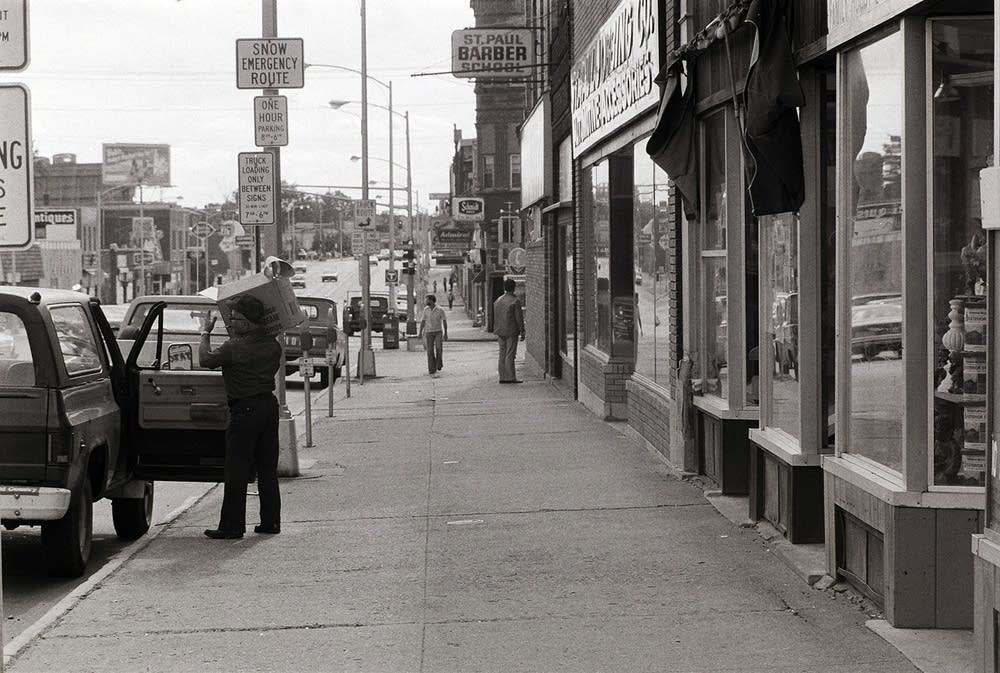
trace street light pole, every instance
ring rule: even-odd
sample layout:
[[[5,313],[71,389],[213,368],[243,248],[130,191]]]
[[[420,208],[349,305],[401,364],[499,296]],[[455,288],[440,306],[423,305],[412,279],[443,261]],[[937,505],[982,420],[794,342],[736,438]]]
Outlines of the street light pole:
[[[367,209],[369,199],[368,130],[368,88],[367,55],[366,0],[361,0],[360,6],[361,18],[361,92],[362,110],[361,115],[362,167],[362,201]],[[370,274],[367,248],[364,252],[361,267],[363,278],[363,296],[365,325],[362,332],[362,345],[359,351],[358,373],[360,381],[363,385],[365,375],[375,376],[374,356],[371,345]]]
[[[389,150],[388,154],[389,170],[389,187],[395,188],[394,175],[394,161],[393,132],[394,122],[392,109],[393,105],[393,95],[392,82],[390,79],[388,91],[389,127]],[[394,189],[390,189],[389,194],[389,251],[388,270],[391,272],[395,270],[395,242],[396,234],[394,200]],[[387,283],[389,296],[388,303],[388,310],[394,313],[396,312],[396,282]]]
[[[410,148],[410,137],[409,114],[408,109],[404,115],[405,121],[407,188],[407,216],[409,231],[409,237],[411,249],[415,248],[415,241],[413,235],[413,213],[411,155]],[[416,334],[414,284],[415,276],[415,269],[411,268],[407,278],[407,319],[406,332],[408,337]],[[415,255],[411,262],[415,265]]]

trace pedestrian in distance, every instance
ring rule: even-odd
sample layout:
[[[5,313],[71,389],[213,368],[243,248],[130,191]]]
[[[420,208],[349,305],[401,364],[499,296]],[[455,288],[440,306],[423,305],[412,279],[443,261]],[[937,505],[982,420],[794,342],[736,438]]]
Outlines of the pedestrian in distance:
[[[428,371],[431,376],[437,377],[439,372],[443,367],[443,341],[448,341],[448,328],[446,316],[444,309],[436,305],[436,298],[434,294],[427,294],[426,299],[426,305],[421,320],[419,330],[419,337],[424,339],[427,356]]]
[[[454,298],[454,294],[452,290],[449,290],[447,295],[449,311],[453,309]]]
[[[494,302],[493,309],[494,331],[498,339],[498,367],[499,383],[504,384],[523,383],[516,377],[515,362],[518,340],[523,340],[525,335],[523,311],[520,301],[514,293],[516,286],[514,279],[506,278],[503,285],[505,292]]]
[[[221,367],[230,411],[226,437],[226,449],[224,473],[224,495],[218,528],[205,530],[205,535],[213,539],[241,539],[245,533],[247,486],[256,465],[260,510],[260,524],[253,529],[258,533],[275,534],[280,533],[280,497],[277,472],[279,450],[278,429],[278,402],[274,395],[275,377],[280,365],[282,349],[275,338],[265,333],[265,307],[256,297],[241,294],[234,302],[230,314],[230,338],[215,350],[210,349],[210,335],[217,319],[210,311],[203,319],[198,353],[201,366],[213,369]]]
[[[438,280],[437,282],[436,278],[433,282],[433,292],[436,293],[437,291]]]

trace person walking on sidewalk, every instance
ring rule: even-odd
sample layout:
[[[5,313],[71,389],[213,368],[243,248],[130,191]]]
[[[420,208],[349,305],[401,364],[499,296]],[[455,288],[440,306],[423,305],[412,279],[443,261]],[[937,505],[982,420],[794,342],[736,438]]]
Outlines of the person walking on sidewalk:
[[[514,279],[506,278],[503,285],[505,292],[494,302],[493,309],[494,331],[498,338],[498,364],[499,384],[522,383],[516,376],[515,363],[518,339],[523,340],[525,334],[523,312],[520,302],[514,293],[516,286]]]
[[[205,535],[213,539],[241,539],[245,533],[247,488],[251,473],[256,464],[261,523],[253,529],[258,533],[275,534],[280,533],[280,497],[277,472],[279,451],[278,428],[278,404],[274,395],[275,377],[280,365],[281,347],[274,337],[267,336],[264,329],[265,307],[257,298],[243,294],[235,302],[230,315],[231,337],[216,350],[211,349],[209,338],[217,318],[210,312],[203,318],[198,352],[201,366],[213,369],[221,367],[230,411],[226,435],[226,448],[224,472],[224,495],[218,528],[205,530]]]
[[[449,311],[453,309],[454,298],[454,294],[452,290],[449,290],[447,295]]]
[[[446,316],[444,309],[436,305],[436,298],[434,294],[427,294],[426,299],[426,304],[420,324],[419,337],[424,338],[429,374],[434,377],[438,376],[438,372],[443,368],[443,342],[448,340],[448,328]]]

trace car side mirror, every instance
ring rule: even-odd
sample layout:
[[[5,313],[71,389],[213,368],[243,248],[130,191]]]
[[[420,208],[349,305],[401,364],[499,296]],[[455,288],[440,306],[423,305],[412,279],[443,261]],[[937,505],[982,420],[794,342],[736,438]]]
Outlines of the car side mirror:
[[[168,348],[168,364],[167,368],[171,370],[190,371],[193,369],[193,349],[191,344],[171,344]]]

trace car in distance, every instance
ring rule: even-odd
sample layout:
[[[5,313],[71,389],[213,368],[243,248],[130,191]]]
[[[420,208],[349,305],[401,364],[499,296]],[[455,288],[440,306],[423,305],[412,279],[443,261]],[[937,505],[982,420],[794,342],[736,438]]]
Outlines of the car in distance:
[[[297,262],[293,264],[293,269],[296,274],[305,274],[307,271],[307,265],[301,262]]]
[[[113,331],[117,334],[129,305],[127,304],[102,304],[101,307]]]
[[[293,276],[290,282],[292,289],[304,289],[307,287],[306,280],[303,275],[298,275]]]
[[[298,358],[303,357],[302,342],[303,329],[307,330],[312,338],[312,345],[309,352],[315,363],[314,370],[319,374],[321,386],[325,387],[330,382],[330,374],[325,355],[332,339],[339,356],[338,360],[344,360],[342,346],[337,340],[337,304],[328,298],[308,297],[297,297],[298,303],[307,320],[301,325],[284,332],[284,348],[286,360],[286,374],[296,373],[299,369]],[[333,375],[334,380],[340,377],[343,362],[339,365],[335,365]]]
[[[364,317],[363,302],[363,296],[352,296],[349,303],[344,309],[344,319],[343,323],[345,332],[350,336],[361,331]],[[372,332],[382,332],[385,322],[385,318],[388,311],[388,297],[384,295],[378,295],[370,294],[369,298],[371,327]]]
[[[890,297],[880,298],[867,303],[851,305],[851,353],[869,361],[883,351],[892,351],[902,356],[902,321],[903,315],[901,299],[898,295],[895,299]]]
[[[330,272],[322,274],[321,278],[321,282],[338,282],[338,274],[336,273]]]

